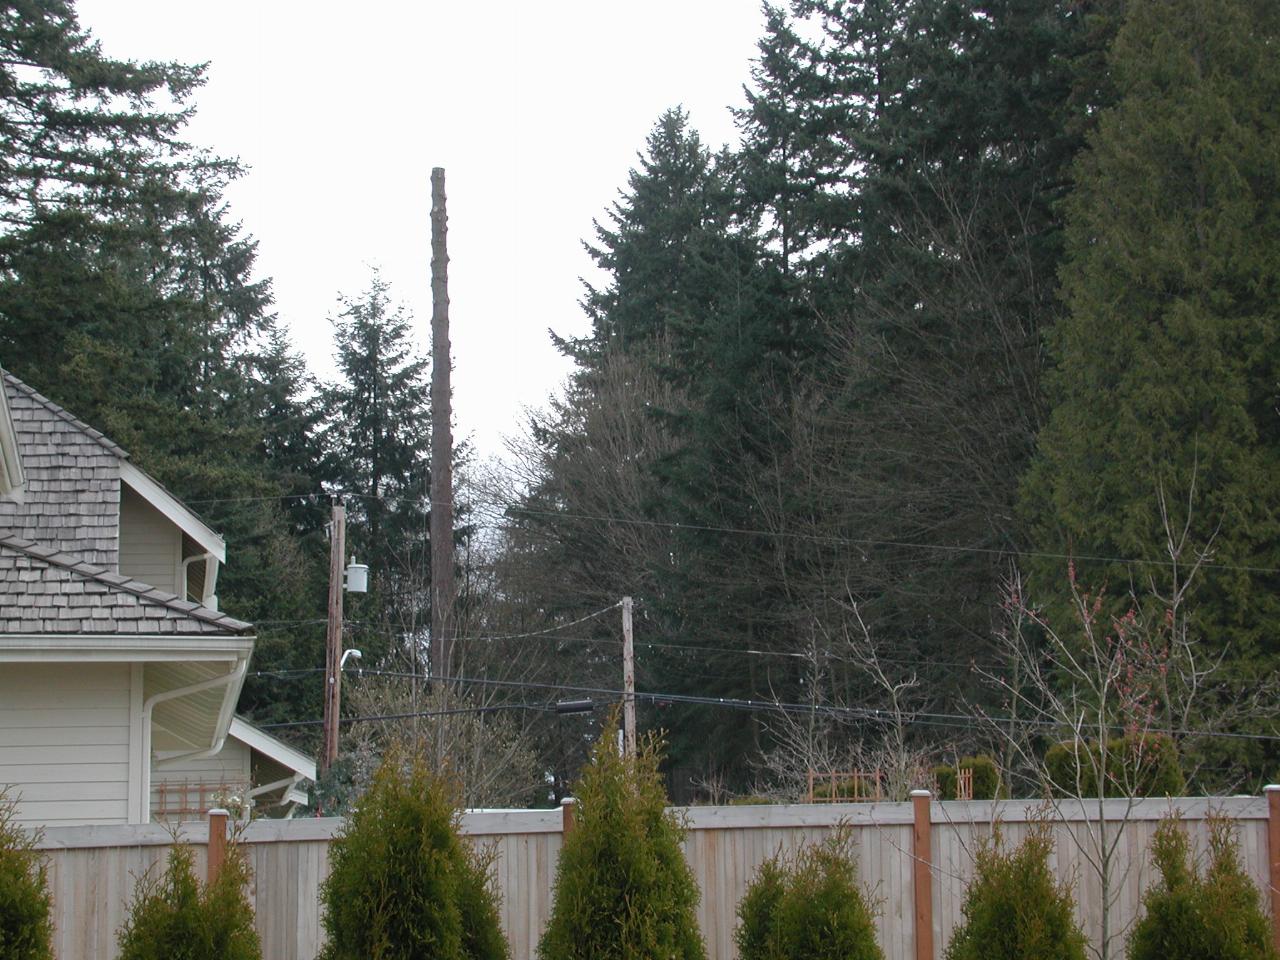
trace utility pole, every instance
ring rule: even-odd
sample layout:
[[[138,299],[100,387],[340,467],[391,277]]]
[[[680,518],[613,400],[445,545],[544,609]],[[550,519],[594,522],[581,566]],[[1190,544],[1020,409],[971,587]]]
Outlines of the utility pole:
[[[623,655],[623,679],[624,699],[623,704],[624,756],[634,757],[637,751],[636,728],[634,659],[632,617],[632,597],[622,597]]]
[[[432,415],[430,535],[431,539],[431,661],[433,677],[449,677],[456,600],[454,576],[451,406],[451,355],[450,351],[447,276],[447,221],[444,168],[436,167],[431,172],[432,205],[431,210],[432,365],[431,392]]]
[[[322,773],[336,760],[338,752],[341,667],[343,628],[343,576],[345,549],[345,506],[335,497],[332,508],[330,574],[327,634],[323,726],[323,743],[319,766]]]

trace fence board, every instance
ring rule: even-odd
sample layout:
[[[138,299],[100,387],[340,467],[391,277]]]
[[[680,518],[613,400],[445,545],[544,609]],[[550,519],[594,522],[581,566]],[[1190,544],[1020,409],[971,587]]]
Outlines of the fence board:
[[[912,823],[911,804],[876,803],[688,808],[679,810],[688,829],[683,848],[703,895],[697,913],[711,960],[732,960],[737,904],[762,861],[822,839],[843,822],[851,832],[860,879],[878,906],[877,929],[886,958],[914,957]],[[114,960],[116,936],[138,877],[162,862],[173,839],[164,827],[51,827],[39,844],[48,857],[50,886],[55,903],[56,955],[63,960]],[[241,837],[255,875],[251,893],[266,956],[274,960],[313,960],[322,943],[318,890],[328,870],[330,841],[342,825],[335,818],[253,822]],[[1196,852],[1207,850],[1207,815],[1214,810],[1235,821],[1243,867],[1262,891],[1268,889],[1267,804],[1258,798],[1107,801],[1102,807],[1116,835],[1112,920],[1113,947],[1119,944],[1140,910],[1142,893],[1151,878],[1147,851],[1158,820],[1174,806],[1181,812]],[[460,831],[473,842],[494,849],[494,882],[502,896],[501,918],[516,960],[531,960],[551,909],[551,894],[562,841],[560,811],[475,811],[461,816]],[[1016,802],[933,802],[931,846],[934,945],[940,958],[957,923],[977,846],[989,841],[997,820],[1004,843],[1017,844],[1045,813],[1039,804]],[[1081,849],[1092,849],[1098,804],[1063,804],[1050,820],[1054,846],[1050,865],[1061,882],[1071,885],[1082,925],[1094,943],[1101,935],[1102,891]],[[178,826],[179,836],[195,843],[198,876],[204,876],[204,823]]]

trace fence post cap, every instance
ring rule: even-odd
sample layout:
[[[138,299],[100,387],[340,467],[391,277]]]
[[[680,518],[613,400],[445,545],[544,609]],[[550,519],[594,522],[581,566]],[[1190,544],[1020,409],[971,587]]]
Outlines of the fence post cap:
[[[560,804],[563,807],[572,805],[576,803],[576,799],[573,797],[565,797],[561,799]],[[1277,789],[1280,789],[1278,786]]]
[[[1264,794],[1269,793],[1280,791],[1280,784],[1270,784],[1263,787]]]
[[[913,790],[909,793],[911,798],[919,798],[917,797],[931,798],[931,791],[924,789],[919,789],[917,790]]]
[[[213,817],[218,816],[229,817],[230,815],[228,810],[221,808],[213,808],[208,811],[208,816]]]

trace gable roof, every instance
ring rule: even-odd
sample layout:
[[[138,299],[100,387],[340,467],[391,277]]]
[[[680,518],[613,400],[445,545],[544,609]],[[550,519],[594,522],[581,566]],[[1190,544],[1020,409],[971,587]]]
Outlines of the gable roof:
[[[306,779],[312,781],[316,780],[316,765],[315,760],[273,736],[242,717],[234,715],[228,731],[230,736],[244,743],[253,750],[294,771]]]
[[[123,448],[8,372],[3,372],[3,390],[12,409],[19,459],[27,470],[26,496],[22,505],[0,503],[0,528],[19,532],[46,545],[73,552],[90,561],[109,567],[118,565],[118,517],[122,482],[128,485],[219,562],[225,562],[226,544],[198,515],[135,464]],[[0,423],[0,442],[4,434]]]
[[[0,530],[0,590],[6,597],[0,608],[0,634],[106,635],[243,636],[252,634],[251,625],[86,561],[73,555],[43,546],[17,534]],[[20,584],[20,589],[4,589],[10,584]]]

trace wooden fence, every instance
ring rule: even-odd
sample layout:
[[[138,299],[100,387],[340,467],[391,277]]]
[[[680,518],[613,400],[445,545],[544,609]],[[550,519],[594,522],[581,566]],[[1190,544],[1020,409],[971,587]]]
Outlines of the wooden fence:
[[[852,830],[861,878],[877,904],[879,940],[889,960],[937,960],[958,920],[976,846],[988,838],[996,821],[1008,843],[1017,843],[1046,813],[1038,805],[1022,802],[931,802],[926,794],[908,803],[843,804],[680,808],[688,829],[684,850],[703,894],[698,914],[711,960],[731,960],[736,905],[759,864],[770,856],[825,837],[842,821]],[[1180,811],[1198,852],[1207,846],[1206,816],[1213,810],[1236,822],[1243,866],[1270,904],[1273,919],[1280,910],[1280,788],[1269,788],[1268,797],[1064,803],[1047,815],[1055,840],[1052,869],[1073,888],[1082,925],[1096,945],[1103,915],[1101,886],[1087,854],[1097,837],[1100,812],[1116,844],[1111,897],[1112,956],[1122,956],[1123,936],[1138,915],[1141,894],[1152,878],[1147,849],[1158,820],[1172,809]],[[50,828],[39,845],[48,853],[59,960],[110,960],[136,878],[162,859],[173,839],[164,826]],[[327,870],[329,841],[342,826],[338,819],[252,822],[243,838],[254,871],[253,898],[267,960],[312,960],[321,944],[318,887]],[[476,811],[462,815],[461,831],[477,843],[496,846],[495,881],[503,896],[502,917],[515,960],[531,959],[550,910],[552,886],[567,817],[560,811]],[[208,823],[181,824],[179,836],[196,846],[197,870],[206,870]]]

